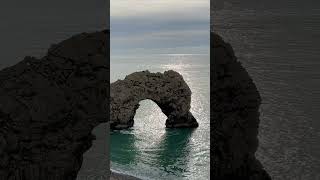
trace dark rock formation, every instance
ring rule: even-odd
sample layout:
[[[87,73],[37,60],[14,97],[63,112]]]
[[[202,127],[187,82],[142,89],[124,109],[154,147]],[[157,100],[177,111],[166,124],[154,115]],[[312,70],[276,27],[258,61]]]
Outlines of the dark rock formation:
[[[81,166],[83,153],[89,149],[94,138],[90,131],[97,125],[108,120],[108,99],[109,71],[107,63],[109,59],[109,31],[88,34],[82,33],[51,47],[46,56],[41,59],[27,57],[21,62],[14,66],[4,69],[0,73],[0,180],[44,180],[48,179],[57,180],[67,180],[76,179],[77,173]]]
[[[217,34],[211,33],[211,60],[213,64],[211,97],[211,106],[212,110],[211,115],[211,130],[212,134],[211,143],[212,147],[211,149],[212,159],[211,159],[213,171],[211,175],[213,179],[226,180],[238,179],[259,180],[269,180],[270,178],[260,163],[255,157],[255,153],[257,149],[258,144],[259,108],[261,102],[261,98],[254,83],[247,72],[236,59],[232,47],[226,43]]]
[[[191,91],[181,75],[174,71],[170,70],[163,73],[151,73],[148,71],[137,72],[129,75],[123,80],[119,80],[111,84],[110,91],[110,116],[111,114],[110,123],[111,129],[125,129],[133,126],[133,120],[135,113],[139,106],[139,102],[142,100],[149,99],[154,101],[161,109],[163,113],[167,116],[166,127],[171,128],[194,127],[198,126],[197,122],[189,110],[190,110],[191,96]]]

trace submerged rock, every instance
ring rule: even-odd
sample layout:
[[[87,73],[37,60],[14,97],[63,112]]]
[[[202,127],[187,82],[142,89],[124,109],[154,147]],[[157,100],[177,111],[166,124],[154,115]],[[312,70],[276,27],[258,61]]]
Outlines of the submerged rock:
[[[94,138],[91,132],[97,125],[108,120],[108,102],[109,68],[107,64],[109,57],[109,31],[80,34],[51,47],[45,57],[38,59],[31,57],[27,57],[22,61],[14,66],[4,69],[0,73],[0,180],[6,180],[11,179],[42,180],[46,179],[59,180],[75,179],[82,163],[83,153],[90,148]]]
[[[110,123],[111,129],[125,129],[133,126],[135,113],[139,106],[139,102],[146,99],[149,99],[155,102],[161,109],[163,113],[167,116],[166,127],[171,128],[196,127],[199,125],[196,120],[190,112],[191,96],[191,91],[181,75],[174,71],[170,70],[163,73],[151,73],[148,71],[136,72],[126,76],[124,80],[119,80],[111,84],[110,91]]]
[[[211,154],[213,155],[211,160],[213,169],[211,176],[215,179],[224,180],[237,179],[260,180],[267,180],[271,179],[255,156],[258,145],[259,109],[261,102],[261,97],[255,85],[247,72],[236,58],[232,47],[216,34],[211,33],[211,60],[213,64],[213,70],[211,76],[212,81],[211,98],[211,130],[212,134],[211,143]]]

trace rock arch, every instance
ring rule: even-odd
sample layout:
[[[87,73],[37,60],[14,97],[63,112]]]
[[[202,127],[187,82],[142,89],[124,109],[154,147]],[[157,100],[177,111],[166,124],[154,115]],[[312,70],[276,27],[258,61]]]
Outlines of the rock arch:
[[[177,72],[170,70],[163,73],[153,73],[146,71],[136,72],[126,76],[124,80],[119,80],[111,84],[110,91],[110,127],[113,129],[125,129],[133,126],[135,113],[139,106],[139,102],[146,99],[153,100],[167,117],[166,123],[166,127],[171,128],[196,127],[199,125],[190,111],[191,97],[191,91],[181,75]]]
[[[99,32],[78,34],[50,48],[46,56],[40,59],[28,57],[16,65],[0,70],[0,180],[42,180],[46,179],[57,180],[75,180],[83,160],[83,154],[92,146],[92,142],[95,138],[91,132],[97,126],[102,123],[108,122],[108,102],[109,68],[107,62],[109,55],[109,30]]]

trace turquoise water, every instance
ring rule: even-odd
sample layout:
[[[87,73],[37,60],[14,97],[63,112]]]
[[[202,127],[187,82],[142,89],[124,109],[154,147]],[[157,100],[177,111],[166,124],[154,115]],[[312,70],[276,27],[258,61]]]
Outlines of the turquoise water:
[[[134,118],[135,122],[134,127],[128,130],[117,131],[111,132],[111,168],[116,171],[136,176],[145,179],[209,179],[209,169],[210,159],[209,150],[210,142],[209,109],[210,81],[209,76],[210,72],[209,67],[209,56],[204,54],[193,55],[191,54],[174,54],[169,55],[161,54],[155,54],[151,55],[126,57],[111,57],[111,83],[118,79],[122,79],[127,75],[133,72],[147,69],[152,72],[163,72],[167,70],[174,70],[181,73],[193,92],[192,97],[191,111],[199,123],[199,127],[193,130],[189,129],[165,129],[165,123],[166,117],[155,103],[150,100],[144,100],[140,102],[140,106]]]

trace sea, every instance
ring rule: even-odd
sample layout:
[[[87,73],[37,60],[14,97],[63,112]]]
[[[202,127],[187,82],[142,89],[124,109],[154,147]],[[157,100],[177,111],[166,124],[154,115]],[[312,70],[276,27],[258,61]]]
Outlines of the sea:
[[[294,0],[244,0],[240,1],[234,0],[227,0],[221,1],[217,0],[213,3],[211,28],[233,46],[237,58],[249,72],[262,96],[259,136],[260,145],[256,153],[257,157],[274,180],[313,180],[320,179],[320,100],[320,51],[318,43],[320,42],[320,5],[319,1],[306,0],[302,1]]]
[[[135,176],[144,179],[160,179],[173,180],[186,179],[191,180],[210,179],[210,173],[210,91],[210,61],[209,54],[155,54],[124,56],[117,56],[111,57],[111,83],[119,79],[124,79],[126,75],[138,71],[148,70],[152,72],[163,72],[169,70],[173,70],[179,72],[189,86],[192,92],[191,112],[199,123],[199,127],[195,129],[167,129],[165,126],[166,117],[156,103],[150,100],[144,100],[140,102],[140,106],[134,118],[134,126],[128,130],[115,131],[111,132],[110,145],[111,170]]]

